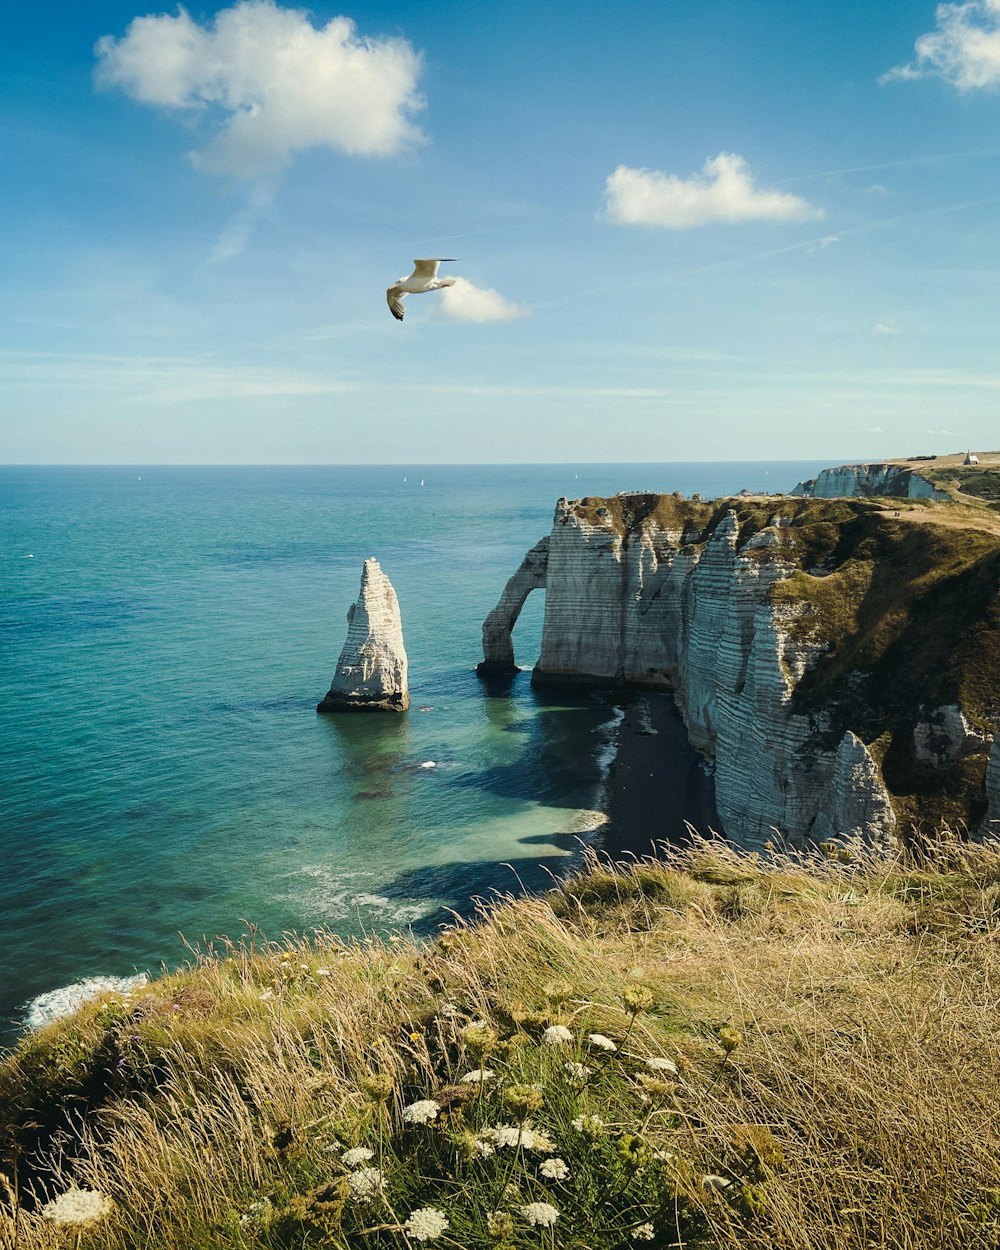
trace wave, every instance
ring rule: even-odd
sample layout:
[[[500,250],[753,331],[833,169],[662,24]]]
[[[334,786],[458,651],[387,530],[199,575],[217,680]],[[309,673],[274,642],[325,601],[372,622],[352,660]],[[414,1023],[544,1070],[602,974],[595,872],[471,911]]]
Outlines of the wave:
[[[42,1027],[54,1020],[73,1014],[80,1005],[106,992],[126,994],[148,983],[149,978],[144,972],[129,977],[91,976],[37,996],[27,1004],[23,1023],[27,1029],[34,1030]]]

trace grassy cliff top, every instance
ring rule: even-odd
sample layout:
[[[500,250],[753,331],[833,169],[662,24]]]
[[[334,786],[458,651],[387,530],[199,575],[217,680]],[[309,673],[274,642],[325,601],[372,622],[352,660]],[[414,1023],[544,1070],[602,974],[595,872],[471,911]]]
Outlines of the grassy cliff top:
[[[0,1245],[185,1250],[213,1247],[487,1247],[617,1250],[638,1246],[731,1250],[861,1250],[870,1246],[946,1250],[995,1246],[1000,1235],[1000,1039],[995,1008],[1000,959],[1000,851],[940,845],[929,855],[881,862],[830,851],[830,857],[743,856],[711,842],[615,870],[599,865],[541,898],[497,902],[474,926],[455,929],[427,948],[400,941],[345,945],[328,936],[276,945],[247,940],[199,954],[190,967],[129,996],[108,995],[25,1040],[0,1069]]]

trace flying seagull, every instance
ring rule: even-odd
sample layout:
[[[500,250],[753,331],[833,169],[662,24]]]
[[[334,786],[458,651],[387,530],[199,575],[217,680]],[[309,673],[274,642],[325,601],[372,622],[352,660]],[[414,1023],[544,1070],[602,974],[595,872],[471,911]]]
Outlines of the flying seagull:
[[[457,258],[425,258],[414,260],[414,271],[407,277],[398,279],[394,284],[387,288],[386,295],[389,308],[395,318],[402,321],[404,316],[404,300],[407,294],[427,292],[454,285],[456,278],[437,278],[439,263],[457,260]]]

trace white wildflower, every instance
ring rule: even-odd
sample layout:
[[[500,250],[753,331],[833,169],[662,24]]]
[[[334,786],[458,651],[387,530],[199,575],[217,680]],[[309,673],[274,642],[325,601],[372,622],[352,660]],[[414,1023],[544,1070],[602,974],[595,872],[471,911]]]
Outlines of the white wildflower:
[[[495,1154],[495,1146],[491,1141],[481,1137],[475,1140],[474,1148],[477,1154],[481,1157],[489,1157]]]
[[[348,1174],[347,1179],[353,1197],[363,1202],[370,1202],[381,1194],[383,1182],[383,1175],[380,1169],[372,1167],[363,1167]]]
[[[528,1124],[520,1125],[502,1125],[488,1128],[482,1131],[481,1136],[493,1142],[496,1146],[514,1148],[520,1146],[527,1150],[531,1150],[541,1153],[551,1153],[555,1148],[554,1143],[543,1134],[534,1130]]]
[[[558,1180],[564,1180],[569,1176],[570,1170],[568,1166],[564,1160],[558,1157],[553,1157],[544,1160],[539,1167],[539,1171],[542,1176],[547,1179]]]
[[[596,1132],[602,1130],[605,1126],[605,1122],[602,1117],[593,1114],[574,1118],[571,1122],[572,1128],[578,1132]]]
[[[332,973],[330,968],[326,966],[320,966],[315,969],[315,975],[318,977],[329,977]]]
[[[250,1204],[246,1211],[239,1216],[239,1224],[241,1228],[251,1229],[263,1226],[266,1222],[274,1207],[268,1198],[264,1198]]]
[[[404,1227],[407,1234],[414,1239],[422,1242],[434,1240],[450,1227],[450,1223],[444,1212],[432,1207],[425,1207],[414,1210],[405,1222]]]
[[[484,1083],[495,1078],[495,1073],[492,1069],[486,1068],[480,1068],[469,1072],[460,1077],[460,1082],[463,1083],[475,1084]]]
[[[341,1157],[344,1164],[349,1168],[355,1168],[362,1164],[366,1163],[374,1157],[374,1151],[366,1147],[358,1147],[346,1150]]]
[[[633,1230],[632,1235],[633,1239],[639,1241],[649,1241],[654,1239],[655,1235],[654,1225],[648,1222],[638,1226]]]
[[[587,1079],[593,1072],[592,1068],[584,1064],[577,1062],[566,1062],[563,1066],[569,1077],[572,1081],[580,1083],[585,1083]]]
[[[717,1175],[710,1174],[702,1177],[702,1187],[711,1192],[721,1193],[730,1188],[732,1182],[727,1178]]]
[[[598,1033],[593,1033],[588,1035],[588,1040],[591,1046],[603,1051],[614,1052],[618,1049],[617,1044],[610,1038],[605,1035]]]
[[[673,1075],[677,1075],[679,1070],[676,1064],[670,1059],[659,1057],[650,1057],[645,1060],[646,1066],[653,1071],[667,1073]]]
[[[426,1124],[436,1119],[441,1109],[441,1105],[433,1099],[424,1099],[413,1102],[402,1110],[402,1119],[406,1122],[412,1124]]]
[[[269,989],[265,989],[258,997],[260,1001],[264,1002],[272,1000],[274,996],[273,990]]]
[[[533,1202],[521,1207],[520,1214],[530,1224],[542,1227],[553,1227],[559,1215],[558,1209],[548,1203],[542,1202]]]
[[[83,1225],[102,1219],[110,1212],[112,1205],[110,1198],[100,1192],[73,1187],[49,1202],[42,1209],[42,1217],[54,1223],[70,1225]]]
[[[550,1026],[544,1030],[541,1040],[544,1045],[553,1045],[573,1041],[573,1034],[565,1025],[558,1024]]]

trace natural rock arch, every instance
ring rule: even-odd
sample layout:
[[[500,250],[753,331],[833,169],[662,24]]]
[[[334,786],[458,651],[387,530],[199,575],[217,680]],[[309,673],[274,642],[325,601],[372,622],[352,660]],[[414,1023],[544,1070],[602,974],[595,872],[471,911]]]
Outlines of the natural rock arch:
[[[496,606],[485,619],[483,625],[483,660],[476,669],[480,674],[510,674],[518,671],[513,652],[512,632],[525,602],[532,590],[545,588],[547,579],[549,540],[548,535],[528,551],[518,569],[509,579]]]

